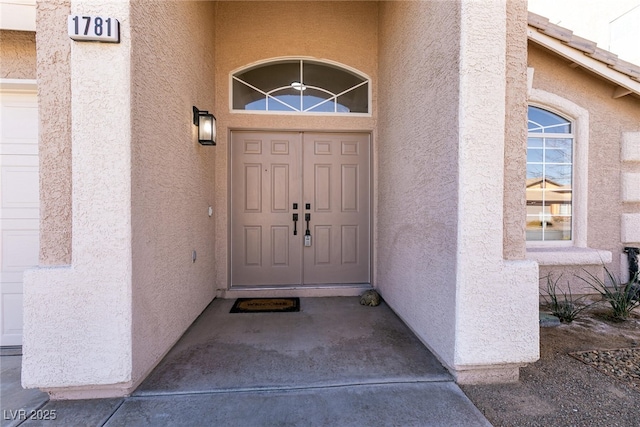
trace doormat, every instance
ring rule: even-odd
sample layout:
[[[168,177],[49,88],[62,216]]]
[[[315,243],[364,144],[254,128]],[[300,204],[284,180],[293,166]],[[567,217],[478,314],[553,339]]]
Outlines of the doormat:
[[[238,298],[231,309],[229,313],[247,313],[270,312],[299,312],[300,307],[299,298]]]

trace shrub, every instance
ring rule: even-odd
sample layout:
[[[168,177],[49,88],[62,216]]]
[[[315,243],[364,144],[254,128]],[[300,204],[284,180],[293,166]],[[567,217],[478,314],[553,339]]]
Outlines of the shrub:
[[[613,318],[621,321],[627,319],[634,308],[640,305],[640,288],[636,282],[637,278],[637,274],[628,281],[624,283],[603,264],[606,277],[605,281],[597,277],[585,270],[587,277],[577,276],[591,286],[594,290],[601,294],[604,299],[610,304]],[[605,284],[608,280],[609,285]]]
[[[562,277],[562,274],[556,279],[553,278],[551,274],[546,277],[546,295],[542,295],[545,301],[550,307],[553,315],[559,318],[561,322],[571,323],[578,315],[581,312],[593,304],[582,304],[582,300],[587,296],[583,296],[574,299],[569,283],[567,281],[567,292],[559,290],[557,285]]]

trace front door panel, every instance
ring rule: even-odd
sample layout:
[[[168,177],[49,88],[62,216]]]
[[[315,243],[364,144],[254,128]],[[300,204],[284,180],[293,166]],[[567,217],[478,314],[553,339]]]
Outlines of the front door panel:
[[[304,284],[351,283],[369,283],[369,234],[369,136],[361,134],[316,134],[306,133],[303,138],[304,166],[304,193],[305,203],[310,203],[312,245],[304,248]]]
[[[302,283],[302,273],[300,269],[302,252],[296,249],[299,245],[299,236],[293,234],[294,225],[292,219],[293,203],[301,204],[300,133],[274,133],[234,132],[232,136],[232,277],[233,285],[293,285]]]
[[[369,136],[365,134],[309,133],[233,132],[231,140],[232,172],[231,280],[233,286],[344,284],[354,283],[369,283],[370,260],[369,177]],[[304,240],[307,229],[306,214],[312,244],[305,247]],[[294,223],[294,215],[298,215],[298,221]]]

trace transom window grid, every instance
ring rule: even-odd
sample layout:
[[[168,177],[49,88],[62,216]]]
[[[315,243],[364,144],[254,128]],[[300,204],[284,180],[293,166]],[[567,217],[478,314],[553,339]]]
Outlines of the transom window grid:
[[[572,241],[572,226],[573,214],[572,210],[574,137],[571,122],[556,114],[536,107],[529,107],[527,159],[527,223],[526,232],[528,241]]]
[[[302,59],[298,60],[278,60],[240,71],[232,75],[232,111],[246,111],[285,112],[302,114],[307,113],[325,113],[344,114],[369,113],[369,80],[355,73],[331,64],[315,61]]]

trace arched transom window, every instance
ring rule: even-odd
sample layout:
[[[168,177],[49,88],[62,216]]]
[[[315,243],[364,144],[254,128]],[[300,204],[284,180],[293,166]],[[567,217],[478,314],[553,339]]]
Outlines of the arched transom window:
[[[353,71],[328,63],[304,59],[289,59],[275,61],[240,70],[232,75],[232,110],[239,110],[304,113],[336,113],[340,114],[359,113],[369,113],[369,79]]]
[[[555,113],[529,105],[528,112],[527,177],[526,189],[527,209],[527,222],[526,233],[528,241],[565,241],[572,240],[573,166],[574,136],[571,122]]]

